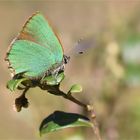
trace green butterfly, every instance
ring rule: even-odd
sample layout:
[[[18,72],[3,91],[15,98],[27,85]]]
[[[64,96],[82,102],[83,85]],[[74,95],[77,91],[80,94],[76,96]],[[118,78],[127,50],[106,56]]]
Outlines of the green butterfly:
[[[14,40],[11,44],[7,53],[6,59],[9,63],[9,68],[12,69],[12,73],[16,76],[19,75],[23,77],[27,77],[31,79],[36,79],[45,77],[49,75],[57,75],[60,71],[64,71],[64,67],[67,62],[68,62],[69,58],[65,54],[64,56],[62,45],[60,41],[48,22],[45,18],[40,12],[37,12],[31,16],[28,20],[23,27],[22,31],[19,34]]]

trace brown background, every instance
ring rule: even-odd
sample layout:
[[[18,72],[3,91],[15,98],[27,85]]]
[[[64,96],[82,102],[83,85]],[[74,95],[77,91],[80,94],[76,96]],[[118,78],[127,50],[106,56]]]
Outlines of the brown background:
[[[118,40],[129,33],[128,22],[133,21],[133,20],[138,23],[136,15],[139,15],[140,1],[125,0],[121,1],[109,0],[102,0],[98,1],[90,0],[53,0],[48,1],[30,0],[26,1],[10,0],[0,0],[0,140],[44,140],[48,139],[55,140],[88,140],[93,139],[94,135],[90,129],[79,128],[63,130],[55,133],[51,133],[44,137],[40,138],[38,128],[43,118],[44,118],[55,110],[60,110],[72,112],[84,113],[81,108],[74,104],[61,98],[48,94],[38,88],[32,89],[29,92],[27,96],[29,99],[30,105],[28,109],[23,109],[19,114],[13,110],[14,99],[19,95],[19,92],[11,93],[6,87],[6,83],[10,78],[9,70],[8,70],[6,62],[4,60],[8,45],[21,29],[26,20],[36,11],[40,11],[48,17],[59,36],[63,45],[66,54],[73,49],[75,45],[81,37],[86,42],[90,42],[92,48],[88,49],[84,55],[72,55],[70,63],[66,67],[65,74],[66,72],[66,77],[62,84],[62,87],[66,92],[72,83],[79,83],[83,86],[84,92],[75,96],[85,102],[94,103],[101,130],[101,133],[104,139],[113,140],[130,140],[138,140],[140,137],[140,121],[139,116],[135,118],[129,114],[125,116],[125,110],[137,107],[137,114],[139,114],[140,108],[140,104],[135,104],[140,102],[139,90],[140,92],[139,86],[133,86],[135,87],[127,86],[122,88],[120,85],[120,79],[123,79],[122,72],[124,68],[122,64],[116,68],[118,77],[106,66],[104,59],[107,57],[105,49],[108,45],[115,41],[117,45],[119,44]],[[121,118],[126,118],[125,120],[121,120]],[[116,58],[118,62],[120,58]],[[119,96],[115,93],[119,92]],[[113,70],[113,63],[111,67]],[[120,96],[121,91],[123,94]]]

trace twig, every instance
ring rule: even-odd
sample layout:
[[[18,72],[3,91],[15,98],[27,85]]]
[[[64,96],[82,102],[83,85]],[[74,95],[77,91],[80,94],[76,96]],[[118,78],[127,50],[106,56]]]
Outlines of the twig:
[[[87,108],[87,105],[81,102],[75,98],[70,94],[65,93],[59,89],[59,85],[54,86],[50,86],[46,85],[44,88],[44,86],[42,87],[42,85],[38,87],[42,88],[41,89],[46,90],[50,93],[57,96],[62,96],[62,97],[71,101],[77,104],[78,105],[83,106],[81,107]]]
[[[75,98],[70,94],[67,94],[62,91],[59,89],[59,85],[57,86],[52,86],[54,87],[50,86],[52,87],[47,86],[46,90],[50,93],[55,95],[64,97],[64,98],[69,100],[75,103],[80,106],[85,108],[89,113],[90,115],[91,121],[93,124],[93,130],[96,136],[97,140],[102,140],[101,137],[99,128],[97,124],[95,112],[93,108],[93,106],[89,105],[87,105],[83,103]]]
[[[100,132],[96,118],[96,116],[93,106],[89,105],[87,105],[87,110],[90,114],[91,120],[93,124],[93,130],[97,138],[97,140],[102,140],[100,133]]]

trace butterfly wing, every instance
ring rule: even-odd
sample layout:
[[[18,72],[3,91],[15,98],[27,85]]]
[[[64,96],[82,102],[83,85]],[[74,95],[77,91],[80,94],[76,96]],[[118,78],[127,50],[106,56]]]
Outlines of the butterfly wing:
[[[41,75],[51,68],[52,66],[56,64],[56,61],[54,55],[55,55],[51,50],[47,49],[44,47],[31,41],[25,40],[16,40],[12,45],[12,47],[8,55],[7,59],[8,59],[10,63],[10,67],[11,67],[15,70],[15,74],[24,73],[24,76],[33,77],[37,77]]]
[[[18,39],[30,40],[47,48],[52,52],[54,53],[54,56],[57,62],[58,60],[58,62],[62,61],[63,55],[63,49],[61,44],[58,38],[54,32],[46,19],[40,12],[36,12],[33,16],[29,18],[29,19],[25,24],[23,28],[18,37]]]
[[[31,17],[29,19],[25,24],[22,30],[16,39],[13,41],[7,54],[6,60],[8,60],[10,64],[10,68],[14,69],[14,74],[23,73],[27,76],[36,77],[50,69],[53,65],[62,63],[63,57],[63,49],[61,44],[59,40],[53,31],[51,27],[43,15],[39,12],[37,12]]]

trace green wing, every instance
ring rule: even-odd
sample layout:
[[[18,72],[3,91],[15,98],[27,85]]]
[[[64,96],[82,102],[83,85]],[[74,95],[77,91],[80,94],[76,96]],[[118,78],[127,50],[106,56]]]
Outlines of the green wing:
[[[54,58],[55,56],[56,61],[62,61],[63,55],[63,49],[61,44],[59,40],[49,24],[45,17],[39,12],[36,13],[30,18],[29,19],[25,24],[22,31],[21,32],[18,37],[18,39],[30,40],[31,41],[36,42],[36,43],[48,48],[48,49],[54,53]]]
[[[12,47],[7,58],[8,59],[10,63],[10,67],[11,67],[15,70],[15,74],[22,73],[24,73],[25,76],[33,77],[37,77],[41,75],[51,68],[51,67],[57,63],[54,56],[55,55],[51,50],[47,49],[44,47],[40,45],[30,41],[26,40],[16,40],[12,45]]]

